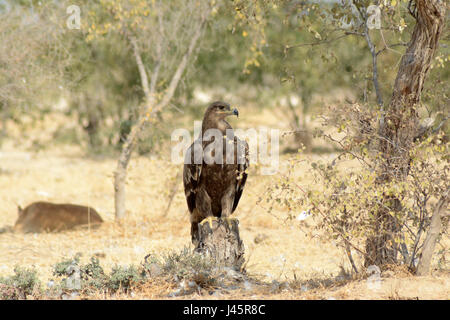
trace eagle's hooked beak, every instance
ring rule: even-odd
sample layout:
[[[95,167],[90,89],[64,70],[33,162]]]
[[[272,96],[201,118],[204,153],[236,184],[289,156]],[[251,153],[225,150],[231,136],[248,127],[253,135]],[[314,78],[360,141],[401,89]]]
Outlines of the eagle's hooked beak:
[[[234,115],[238,117],[239,115],[239,113],[237,109],[235,107],[232,111],[230,107],[228,107],[227,106],[226,111],[222,111],[220,110],[216,112],[219,114],[221,114],[225,116],[230,116]]]

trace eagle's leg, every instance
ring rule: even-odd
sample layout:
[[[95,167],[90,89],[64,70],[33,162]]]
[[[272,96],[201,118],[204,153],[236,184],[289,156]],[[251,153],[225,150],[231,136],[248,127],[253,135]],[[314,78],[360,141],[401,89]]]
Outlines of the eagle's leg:
[[[198,224],[203,220],[201,212],[196,208],[195,208],[191,214],[191,234],[192,242],[196,247],[199,241],[199,235]]]
[[[197,195],[197,198],[196,203],[198,204],[198,208],[201,213],[202,218],[204,218],[199,223],[203,226],[204,223],[208,222],[211,229],[212,229],[212,222],[213,220],[217,220],[217,218],[213,215],[211,207],[211,199],[209,195],[206,190],[202,189],[200,189]]]
[[[227,190],[221,200],[221,207],[222,209],[221,214],[221,218],[225,221],[226,221],[231,230],[233,223],[233,221],[237,221],[237,218],[233,217],[232,214],[232,210],[234,202],[235,192],[235,186],[231,185]]]

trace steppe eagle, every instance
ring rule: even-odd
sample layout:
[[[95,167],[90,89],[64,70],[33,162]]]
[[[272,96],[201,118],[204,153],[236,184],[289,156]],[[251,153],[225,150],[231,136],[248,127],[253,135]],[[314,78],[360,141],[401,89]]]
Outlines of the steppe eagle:
[[[248,144],[236,137],[230,124],[225,120],[227,116],[238,115],[238,109],[231,110],[229,103],[219,101],[211,103],[204,114],[201,136],[186,150],[183,174],[183,179],[185,194],[190,215],[192,240],[193,244],[198,244],[198,224],[218,218],[231,220],[230,216],[235,210],[241,197],[247,177],[247,169],[249,165]]]

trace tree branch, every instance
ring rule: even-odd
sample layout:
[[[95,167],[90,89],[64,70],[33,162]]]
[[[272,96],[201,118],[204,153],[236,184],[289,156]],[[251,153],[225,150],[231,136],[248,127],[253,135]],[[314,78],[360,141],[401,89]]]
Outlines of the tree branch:
[[[159,37],[156,50],[157,52],[156,64],[151,77],[150,89],[150,93],[153,100],[156,90],[156,83],[159,75],[159,71],[161,66],[162,52],[163,52],[162,48],[162,44],[164,40],[164,28],[162,19],[164,18],[162,16],[161,1],[159,1],[158,19],[159,31]],[[148,104],[151,105],[151,103]]]
[[[150,96],[151,98],[149,87],[148,79],[144,64],[143,63],[139,48],[135,37],[131,35],[128,35],[128,38],[133,48],[133,52],[135,57],[139,72],[141,81],[141,85],[147,101],[150,101]]]
[[[384,48],[379,50],[379,51],[376,52],[377,57],[378,55],[386,50],[389,50],[394,47],[399,46],[407,46],[407,43],[398,43],[390,45],[385,44]],[[396,51],[394,51],[398,53],[400,52]]]
[[[376,49],[373,43],[369,34],[369,30],[367,25],[367,21],[365,21],[365,30],[364,35],[367,43],[369,47],[370,52],[372,56],[372,76],[373,74],[372,81],[373,81],[376,94],[377,100],[378,105],[382,107],[384,103],[383,102],[382,96],[379,85],[378,79],[377,58],[377,54]]]
[[[166,93],[160,103],[156,106],[154,110],[152,110],[152,115],[154,115],[168,104],[172,98],[174,94],[183,73],[187,65],[188,61],[194,50],[198,40],[200,37],[206,22],[207,16],[209,15],[209,11],[207,14],[203,15],[191,40],[187,51],[182,58],[180,63],[172,78]]]
[[[308,46],[312,46],[326,44],[330,43],[345,37],[349,35],[353,35],[362,36],[364,35],[361,33],[356,32],[352,32],[348,31],[349,32],[345,32],[344,34],[332,39],[326,39],[322,41],[313,42],[309,43],[298,44],[292,45],[286,45],[285,48],[285,52],[290,49],[299,47]]]

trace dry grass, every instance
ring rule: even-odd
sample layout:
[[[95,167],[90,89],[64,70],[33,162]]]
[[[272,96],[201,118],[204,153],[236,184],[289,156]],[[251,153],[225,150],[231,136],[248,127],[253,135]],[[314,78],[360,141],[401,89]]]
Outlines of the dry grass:
[[[181,181],[177,181],[178,189],[169,212],[165,215],[169,191],[181,166],[168,164],[163,158],[134,157],[130,163],[127,187],[127,201],[128,215],[122,227],[114,224],[114,211],[112,179],[117,160],[111,158],[85,157],[80,147],[52,147],[34,154],[8,140],[2,147],[0,154],[0,209],[1,225],[13,225],[17,217],[17,206],[40,200],[62,203],[66,202],[93,206],[106,222],[97,230],[82,229],[54,234],[22,234],[6,233],[0,234],[0,276],[12,274],[15,265],[36,267],[44,284],[51,278],[51,266],[64,258],[72,257],[78,252],[82,253],[81,261],[86,262],[93,255],[100,256],[101,265],[108,271],[116,264],[125,265],[141,263],[146,254],[152,252],[159,254],[174,250],[178,251],[190,243],[190,224]],[[334,279],[339,275],[341,266],[350,269],[344,254],[331,243],[321,242],[318,237],[311,238],[306,236],[312,222],[308,220],[299,228],[299,222],[286,222],[287,213],[279,209],[269,213],[256,203],[273,177],[256,175],[254,170],[249,177],[245,191],[237,210],[237,216],[240,221],[240,233],[246,247],[247,267],[248,273],[263,283],[250,290],[242,290],[210,296],[195,294],[179,298],[226,299],[320,299],[333,297],[337,299],[396,299],[401,298],[450,299],[450,276],[446,273],[424,278],[394,276],[383,280],[380,289],[369,290],[365,279],[340,282],[332,281],[331,285],[304,286],[308,280]],[[113,298],[136,299],[164,299],[173,288],[173,283],[153,279],[137,290],[133,295],[118,295]],[[270,284],[274,280],[293,284],[289,287],[273,290]],[[275,117],[265,117],[264,125],[279,124]],[[309,183],[307,172],[297,172],[303,183]],[[252,123],[259,120],[252,119],[247,122]],[[264,240],[254,242],[257,237]],[[112,297],[97,296],[100,299]]]

